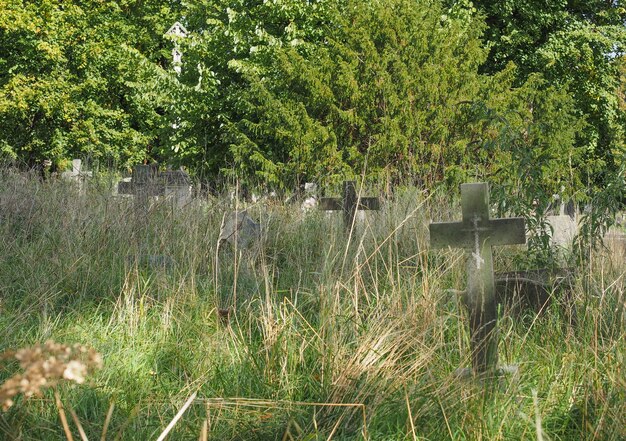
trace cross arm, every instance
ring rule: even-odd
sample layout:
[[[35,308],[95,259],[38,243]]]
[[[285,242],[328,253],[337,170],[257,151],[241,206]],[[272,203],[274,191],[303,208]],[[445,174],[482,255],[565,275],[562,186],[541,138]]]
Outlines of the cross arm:
[[[474,247],[474,241],[473,234],[467,230],[464,222],[443,222],[439,223],[432,223],[429,225],[430,241],[431,248],[444,248],[448,246],[454,247],[469,248]]]
[[[365,197],[359,199],[357,209],[362,210],[379,210],[380,208],[380,199],[376,197]]]
[[[490,245],[497,246],[505,245],[522,244],[526,244],[526,235],[524,218],[505,218],[490,220],[490,230],[487,234]]]
[[[431,247],[436,248],[443,248],[449,246],[459,248],[474,248],[476,239],[475,234],[478,231],[480,242],[484,244],[488,243],[491,246],[496,246],[518,244],[522,244],[526,243],[524,218],[505,218],[490,220],[484,223],[480,222],[477,226],[477,230],[468,222],[433,223],[429,225],[430,239]]]

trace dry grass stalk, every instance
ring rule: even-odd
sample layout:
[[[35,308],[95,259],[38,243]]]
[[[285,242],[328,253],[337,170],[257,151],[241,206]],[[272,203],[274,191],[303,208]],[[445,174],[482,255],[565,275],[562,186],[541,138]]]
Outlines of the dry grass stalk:
[[[86,434],[78,417],[78,416],[69,403],[68,403],[67,407],[73,420],[76,425],[80,435],[82,441],[88,441]]]
[[[187,409],[192,403],[196,399],[197,392],[194,392],[189,398],[183,405],[179,411],[168,425],[163,431],[157,439],[157,441],[163,441],[170,431],[171,431],[178,421],[183,415]]]
[[[54,393],[56,406],[59,414],[64,431],[68,441],[73,441],[73,437],[67,421],[66,415],[59,395],[57,390],[55,390]]]
[[[206,418],[203,422],[201,429],[200,435],[199,437],[199,441],[208,441],[208,421]]]
[[[113,401],[112,400],[109,406],[103,427],[101,436],[100,440],[102,441],[106,441],[106,436],[110,422],[112,417],[113,411],[115,407],[115,402]]]

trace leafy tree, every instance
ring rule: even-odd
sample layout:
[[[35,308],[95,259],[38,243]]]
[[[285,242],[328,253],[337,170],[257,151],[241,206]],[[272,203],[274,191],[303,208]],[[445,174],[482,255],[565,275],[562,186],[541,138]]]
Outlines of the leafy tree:
[[[171,109],[171,118],[179,122],[173,140],[176,160],[183,162],[204,176],[214,178],[223,171],[234,172],[238,167],[230,150],[229,129],[232,122],[240,119],[239,109],[243,95],[250,85],[244,76],[244,64],[255,65],[255,70],[260,71],[271,61],[267,49],[309,41],[320,41],[323,36],[321,23],[331,0],[303,2],[298,0],[267,2],[244,0],[226,2],[222,0],[191,0],[185,3],[185,24],[190,32],[189,37],[180,42],[184,61],[176,103]]]
[[[472,3],[484,14],[487,25],[485,33],[485,43],[491,50],[487,61],[482,68],[484,72],[493,73],[500,71],[511,61],[518,66],[516,84],[521,84],[534,73],[542,73],[549,85],[569,89],[574,98],[577,114],[585,117],[587,124],[578,135],[576,144],[582,153],[578,166],[585,169],[590,180],[598,185],[608,182],[624,161],[626,138],[616,91],[619,86],[619,56],[623,54],[626,41],[626,11],[622,1],[593,0],[589,1],[563,0],[546,2],[538,0],[508,0],[495,2],[482,0],[476,0]],[[447,2],[449,4],[470,3],[464,0]]]
[[[227,110],[220,114],[220,157],[233,164],[229,170],[238,176],[279,186],[291,186],[310,179],[330,184],[363,173],[373,181],[393,184],[410,182],[425,186],[444,180],[451,186],[472,176],[493,178],[501,183],[533,171],[538,186],[554,193],[565,180],[570,184],[581,177],[568,175],[560,165],[577,156],[570,149],[582,126],[565,91],[549,87],[540,75],[532,77],[518,88],[513,88],[518,73],[513,66],[495,75],[479,75],[479,69],[488,54],[481,46],[481,23],[471,8],[459,7],[443,10],[438,2],[395,1],[336,2],[325,8],[320,7],[289,23],[287,29],[301,29],[298,35],[266,35],[263,41],[244,33],[236,42],[248,41],[247,50],[226,52],[234,56],[218,70],[220,87],[226,95]],[[514,177],[510,164],[514,160],[525,160]],[[321,23],[311,32],[310,17]],[[485,108],[495,119],[478,111]],[[254,27],[263,30],[263,20]],[[264,20],[272,14],[259,14]],[[223,31],[230,36],[233,29]]]
[[[310,179],[332,183],[365,170],[376,180],[430,182],[443,172],[438,160],[463,137],[462,128],[453,126],[459,102],[469,99],[479,89],[478,66],[484,58],[484,51],[479,47],[480,23],[469,24],[453,19],[443,20],[438,3],[397,0],[392,2],[344,2],[317,9],[322,26],[277,44],[258,44],[250,57],[230,60],[229,67],[244,79],[246,86],[236,95],[233,115],[227,122],[226,140],[230,143],[229,151],[240,172],[255,175],[266,182],[288,185]],[[295,20],[289,29],[308,29]]]
[[[158,142],[164,127],[161,116],[136,93],[141,63],[128,54],[134,51],[153,64],[164,64],[164,50],[162,36],[177,14],[174,2],[130,0],[97,2],[72,0],[31,2],[19,0],[0,0],[0,148],[4,155],[33,164],[47,157],[59,163],[71,156],[86,156],[130,163],[144,158],[151,144]]]

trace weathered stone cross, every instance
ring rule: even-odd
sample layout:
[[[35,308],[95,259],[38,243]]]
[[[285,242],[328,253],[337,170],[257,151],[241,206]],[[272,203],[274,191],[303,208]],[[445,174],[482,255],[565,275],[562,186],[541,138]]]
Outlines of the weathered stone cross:
[[[91,178],[93,175],[91,171],[86,172],[81,170],[82,163],[81,159],[72,159],[72,170],[63,172],[61,175],[62,178],[75,181],[78,183],[79,193],[82,194],[84,193],[84,182],[87,178]]]
[[[489,192],[487,183],[461,184],[462,212],[463,220],[459,222],[430,224],[430,242],[432,248],[455,247],[465,248],[471,251],[468,261],[468,286],[464,301],[470,313],[470,329],[472,356],[472,367],[475,374],[481,374],[495,371],[498,363],[497,310],[493,270],[492,246],[519,244],[525,243],[525,224],[523,218],[489,219]]]
[[[365,197],[359,198],[356,190],[354,181],[344,181],[343,186],[343,193],[342,198],[321,198],[319,206],[321,210],[328,210],[343,211],[343,220],[346,231],[350,230],[357,210],[379,210],[380,206],[380,200],[376,197]]]

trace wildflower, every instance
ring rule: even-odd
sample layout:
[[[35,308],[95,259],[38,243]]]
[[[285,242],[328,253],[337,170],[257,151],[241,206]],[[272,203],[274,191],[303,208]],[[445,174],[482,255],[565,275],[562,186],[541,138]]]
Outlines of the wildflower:
[[[0,404],[3,410],[9,409],[14,403],[13,397],[21,393],[25,397],[40,396],[45,387],[55,387],[60,381],[68,381],[82,384],[90,372],[102,366],[102,360],[100,354],[90,348],[77,344],[70,346],[57,343],[53,341],[48,341],[41,345],[36,345],[32,347],[20,349],[16,351],[7,351],[0,355],[0,361],[13,358],[19,362],[20,367],[25,372],[16,374],[7,380],[0,387]]]

